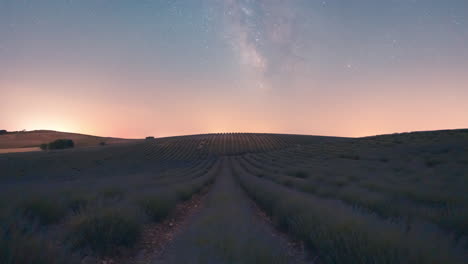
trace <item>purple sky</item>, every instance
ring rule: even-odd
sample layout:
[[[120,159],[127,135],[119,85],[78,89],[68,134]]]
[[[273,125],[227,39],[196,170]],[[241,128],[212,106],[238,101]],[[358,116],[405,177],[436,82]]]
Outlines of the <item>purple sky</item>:
[[[396,132],[468,127],[468,0],[320,0],[205,0],[197,1],[175,0],[144,0],[138,1],[110,0],[0,0],[0,130],[49,129],[122,137],[164,136],[216,132],[260,132],[360,136]]]

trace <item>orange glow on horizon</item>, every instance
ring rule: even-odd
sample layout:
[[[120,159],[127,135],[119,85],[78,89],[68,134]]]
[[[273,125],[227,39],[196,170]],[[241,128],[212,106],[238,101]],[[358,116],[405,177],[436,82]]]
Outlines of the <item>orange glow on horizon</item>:
[[[8,114],[0,116],[1,129],[16,130],[27,130],[46,129],[103,136],[130,138],[141,138],[148,135],[167,136],[208,133],[245,132],[303,134],[334,136],[357,137],[398,132],[462,128],[468,127],[468,106],[464,99],[468,97],[468,77],[452,72],[437,76],[388,78],[379,81],[365,80],[356,82],[350,92],[336,93],[327,93],[315,87],[320,87],[320,83],[308,84],[307,79],[295,84],[300,87],[313,87],[289,100],[274,91],[262,91],[245,89],[238,92],[234,85],[228,94],[224,92],[217,94],[203,92],[206,87],[217,85],[212,81],[191,82],[191,90],[185,94],[168,92],[159,94],[148,92],[144,94],[119,94],[110,89],[92,94],[82,93],[80,87],[86,85],[89,90],[98,90],[109,85],[100,79],[77,82],[70,80],[49,80],[44,78],[27,80],[14,80],[0,82],[5,91],[0,111]],[[425,87],[425,93],[413,92],[410,87]],[[458,94],[448,94],[440,87],[450,87]],[[162,85],[160,82],[144,84],[149,86]],[[189,86],[186,82],[180,82],[179,87]],[[354,92],[362,89],[366,86],[365,93]],[[344,82],[335,85],[345,86]],[[371,87],[378,87],[373,92]]]

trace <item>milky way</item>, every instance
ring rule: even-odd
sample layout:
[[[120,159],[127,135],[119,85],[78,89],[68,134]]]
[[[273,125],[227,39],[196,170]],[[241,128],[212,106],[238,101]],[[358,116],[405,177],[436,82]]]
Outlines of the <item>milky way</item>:
[[[46,128],[118,136],[168,135],[213,132],[240,131],[294,133],[356,136],[414,130],[466,127],[468,123],[468,74],[468,2],[464,0],[354,0],[205,0],[197,1],[175,0],[114,1],[0,0],[0,113],[1,129],[31,129]]]

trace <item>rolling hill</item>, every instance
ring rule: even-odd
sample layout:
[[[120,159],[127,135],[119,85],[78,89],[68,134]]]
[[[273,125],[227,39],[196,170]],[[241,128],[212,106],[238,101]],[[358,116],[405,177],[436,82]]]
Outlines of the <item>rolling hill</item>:
[[[19,148],[23,148],[38,147],[42,144],[51,142],[58,139],[70,139],[74,141],[76,147],[81,147],[96,146],[102,142],[109,144],[128,142],[128,140],[124,139],[108,137],[102,137],[73,133],[61,132],[57,131],[45,130],[34,130],[36,131],[15,132],[11,132],[6,134],[0,135],[0,149]]]

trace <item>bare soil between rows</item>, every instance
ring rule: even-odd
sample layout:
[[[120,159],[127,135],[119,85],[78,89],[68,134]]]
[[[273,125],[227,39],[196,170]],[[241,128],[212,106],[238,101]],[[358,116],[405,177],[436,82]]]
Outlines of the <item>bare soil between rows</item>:
[[[143,232],[141,240],[138,244],[135,249],[120,257],[106,258],[99,259],[92,261],[83,260],[82,264],[94,263],[105,264],[149,264],[154,259],[161,257],[165,251],[167,247],[176,236],[182,232],[190,222],[190,219],[200,211],[203,207],[203,203],[207,194],[209,191],[211,186],[209,186],[204,188],[201,192],[193,195],[191,199],[178,204],[172,213],[164,220],[162,222],[149,224],[145,226]]]

